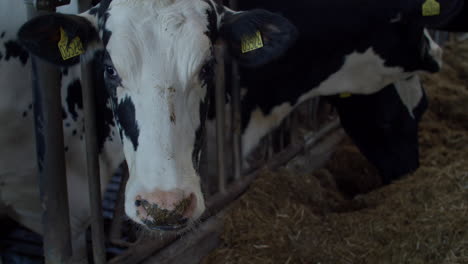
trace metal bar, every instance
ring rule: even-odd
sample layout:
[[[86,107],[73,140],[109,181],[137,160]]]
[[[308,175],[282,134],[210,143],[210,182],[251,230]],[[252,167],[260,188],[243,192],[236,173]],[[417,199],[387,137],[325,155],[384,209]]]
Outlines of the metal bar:
[[[200,263],[202,260],[208,253],[216,248],[220,242],[220,234],[223,228],[223,222],[220,215],[219,217],[212,217],[202,224],[198,226],[196,232],[192,232],[188,233],[174,242],[169,246],[161,250],[157,254],[144,259],[143,264],[152,264],[156,263],[161,264],[193,264]]]
[[[210,198],[206,203],[209,212],[205,215],[214,215],[225,207],[225,205],[231,202],[241,195],[246,190],[250,184],[256,177],[259,172],[266,168],[271,170],[285,164],[302,151],[311,149],[316,144],[322,140],[326,141],[334,137],[330,136],[341,132],[339,120],[338,119],[331,122],[318,131],[318,132],[308,136],[304,139],[303,143],[293,144],[288,147],[283,151],[275,155],[262,166],[256,170],[244,176],[242,179],[231,184],[224,194],[217,194]]]
[[[163,233],[159,238],[155,239],[154,235],[147,236],[143,235],[144,237],[136,242],[135,245],[130,248],[123,253],[109,261],[109,264],[130,264],[139,263],[148,257],[152,255],[158,251],[162,249],[177,239],[178,235],[174,233]]]
[[[215,55],[217,63],[215,72],[216,80],[215,78],[216,86],[215,92],[216,114],[216,128],[217,156],[218,187],[218,192],[224,193],[226,188],[225,153],[225,133],[224,129],[225,123],[225,72],[224,57],[225,51],[224,47],[220,45],[215,45]]]
[[[239,79],[239,67],[237,62],[233,60],[232,63],[232,91],[231,89],[232,107],[231,111],[232,113],[232,126],[233,130],[232,134],[233,140],[233,159],[234,175],[234,179],[237,180],[241,178],[242,172],[242,130],[241,107],[241,95]]]
[[[233,158],[232,158],[234,173],[234,180],[239,180],[242,175],[242,133],[241,106],[241,98],[240,79],[239,66],[236,60],[231,57],[231,90],[232,106],[231,110],[232,142],[232,150]],[[229,7],[234,10],[237,10],[238,4],[238,0],[229,0]]]
[[[319,120],[319,107],[321,102],[321,98],[319,97],[312,99],[310,103],[311,113],[312,114],[311,123],[313,130],[317,130],[319,126],[319,122],[322,120]]]
[[[92,62],[81,62],[81,73],[83,100],[85,131],[86,152],[87,162],[87,169],[89,189],[91,214],[91,223],[93,250],[93,255],[94,263],[97,264],[105,263],[105,254],[104,233],[102,211],[101,189],[98,152],[96,118],[96,112],[95,89],[93,80],[94,68]]]
[[[112,244],[122,247],[129,247],[137,244],[136,242],[132,243],[125,240],[121,238],[122,234],[122,225],[125,218],[124,205],[125,199],[125,188],[128,181],[128,166],[125,161],[122,167],[122,177],[115,206],[114,213],[110,229],[110,233],[109,237]]]
[[[64,153],[64,147],[60,85],[60,77],[58,69],[54,66],[37,58],[32,55],[32,69],[34,112],[35,124],[37,158],[39,173],[39,184],[41,201],[43,208],[43,234],[45,263],[50,264],[61,264],[66,263],[72,254],[70,224],[67,190],[67,184]],[[43,11],[40,12],[35,9],[33,0],[25,2],[28,13],[28,17],[32,18],[38,15],[48,13]]]

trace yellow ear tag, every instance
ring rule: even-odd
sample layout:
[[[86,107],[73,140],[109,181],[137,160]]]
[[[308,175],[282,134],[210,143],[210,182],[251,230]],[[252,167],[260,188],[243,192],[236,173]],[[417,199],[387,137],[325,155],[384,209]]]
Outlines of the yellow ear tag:
[[[348,98],[352,96],[352,94],[350,93],[344,92],[346,93],[342,93],[338,96],[343,99],[345,98]]]
[[[440,4],[435,0],[426,0],[422,6],[422,12],[423,16],[433,16],[440,15]]]
[[[262,39],[261,33],[258,30],[254,35],[246,36],[243,37],[241,43],[242,53],[246,53],[254,50],[262,48],[264,45]]]
[[[70,43],[66,32],[62,29],[64,28],[60,27],[60,33],[61,35],[60,40],[58,43],[58,47],[62,57],[64,61],[65,60],[78,56],[84,53],[85,52],[81,41],[79,37],[75,37]]]

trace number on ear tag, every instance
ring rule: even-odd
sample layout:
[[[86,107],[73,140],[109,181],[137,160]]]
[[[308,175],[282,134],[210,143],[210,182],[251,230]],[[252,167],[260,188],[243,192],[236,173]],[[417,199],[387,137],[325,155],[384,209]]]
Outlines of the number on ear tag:
[[[246,36],[243,37],[241,43],[242,53],[246,53],[254,50],[262,48],[264,46],[263,43],[261,34],[258,30],[254,35]]]
[[[62,29],[64,28],[60,27],[60,33],[61,35],[60,40],[58,43],[58,47],[61,54],[63,60],[66,60],[80,55],[84,53],[85,52],[81,41],[79,37],[75,37],[70,43],[66,32]]]
[[[435,0],[426,0],[423,5],[422,8],[423,17],[424,16],[433,16],[440,15],[440,4]]]

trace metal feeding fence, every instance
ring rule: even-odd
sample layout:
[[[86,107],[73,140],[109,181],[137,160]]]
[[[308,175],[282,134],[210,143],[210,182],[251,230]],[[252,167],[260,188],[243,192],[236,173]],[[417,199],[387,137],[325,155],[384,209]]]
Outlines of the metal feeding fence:
[[[83,105],[85,116],[85,133],[90,202],[91,207],[90,256],[89,261],[96,264],[107,263],[117,264],[132,263],[194,263],[218,245],[222,222],[218,216],[227,205],[242,194],[253,180],[261,168],[275,168],[293,159],[296,155],[308,150],[317,143],[327,139],[330,135],[339,131],[339,121],[329,106],[317,98],[304,103],[283,122],[281,126],[265,138],[254,154],[252,165],[243,169],[241,143],[241,95],[239,81],[239,70],[236,62],[228,59],[224,62],[225,52],[222,46],[216,46],[215,52],[217,57],[216,82],[216,151],[212,153],[210,145],[205,146],[201,175],[207,210],[196,230],[183,234],[161,233],[145,234],[134,229],[124,217],[124,192],[128,174],[125,165],[108,185],[106,193],[102,197],[96,139],[96,128],[93,79],[91,79],[92,65],[82,64]],[[43,254],[46,264],[68,263],[72,256],[69,214],[65,165],[59,73],[57,68],[45,62],[33,58],[33,89],[36,132],[39,169],[41,198],[44,210]],[[54,12],[57,6],[69,4],[71,0],[23,0],[27,6],[30,18],[48,12]],[[20,237],[24,245],[32,241],[35,246],[26,246],[16,251],[27,255],[38,255],[42,253],[36,236],[28,234],[23,230],[15,233],[16,238]],[[226,87],[231,91],[231,108],[226,110],[225,99]],[[80,0],[79,10],[85,10],[90,6],[91,0]],[[214,156],[216,160],[216,172],[211,171]],[[229,1],[231,8],[236,9],[236,1]],[[212,140],[206,140],[208,144],[213,144]]]

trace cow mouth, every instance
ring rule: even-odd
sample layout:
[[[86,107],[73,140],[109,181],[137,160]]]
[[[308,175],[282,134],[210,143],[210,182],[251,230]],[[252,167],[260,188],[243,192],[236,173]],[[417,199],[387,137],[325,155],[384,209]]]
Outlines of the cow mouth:
[[[141,206],[145,212],[143,216],[137,209],[137,215],[142,216],[141,220],[146,227],[151,230],[166,231],[179,231],[187,227],[189,219],[183,215],[184,213],[190,205],[190,199],[188,198],[182,201],[176,206],[174,210],[169,210],[160,208],[155,204],[150,203],[145,200],[141,202]]]
[[[153,231],[166,231],[164,232],[171,231],[180,231],[186,228],[187,228],[187,224],[188,220],[185,220],[185,223],[181,223],[176,225],[158,225],[155,221],[145,220],[143,222],[147,228]]]

